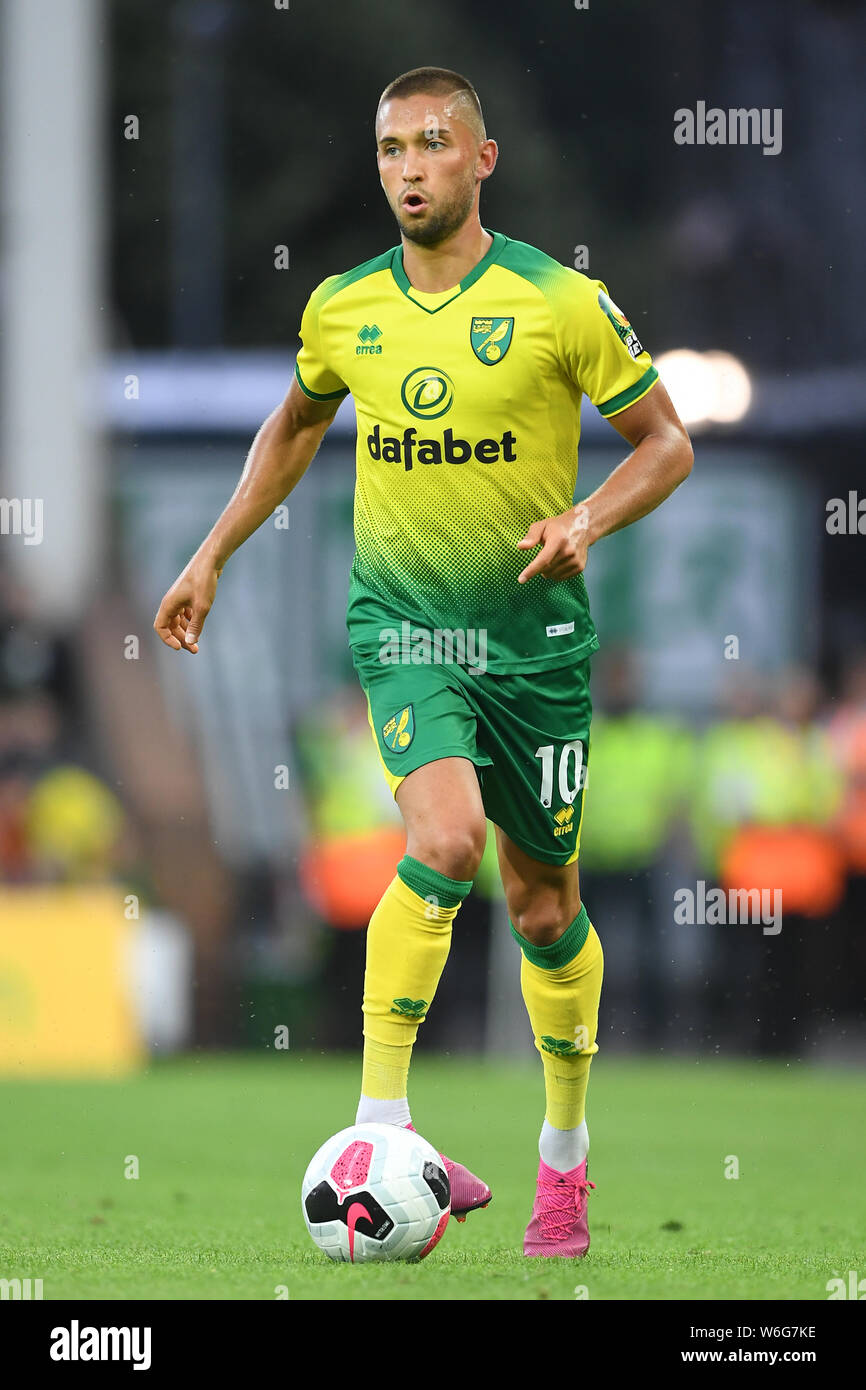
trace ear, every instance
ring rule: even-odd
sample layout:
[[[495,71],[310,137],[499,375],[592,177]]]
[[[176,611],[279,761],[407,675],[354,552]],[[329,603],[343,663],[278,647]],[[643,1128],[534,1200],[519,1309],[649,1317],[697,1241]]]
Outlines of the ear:
[[[480,181],[487,178],[493,173],[498,157],[498,147],[495,141],[490,138],[480,143],[476,166],[477,176]]]

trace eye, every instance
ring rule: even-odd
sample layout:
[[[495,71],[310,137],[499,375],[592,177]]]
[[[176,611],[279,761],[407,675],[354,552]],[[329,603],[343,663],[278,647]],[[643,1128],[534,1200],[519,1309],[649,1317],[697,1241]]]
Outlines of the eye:
[[[399,152],[399,148],[395,145],[390,145],[383,148],[383,153],[388,156],[394,152]]]
[[[428,142],[428,148],[431,148],[435,145],[445,149],[445,143],[437,138],[432,140]]]

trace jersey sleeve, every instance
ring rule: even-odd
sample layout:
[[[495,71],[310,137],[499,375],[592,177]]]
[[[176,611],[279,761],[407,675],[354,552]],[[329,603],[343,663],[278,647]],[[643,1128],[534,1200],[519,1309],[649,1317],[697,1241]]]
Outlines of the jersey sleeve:
[[[300,330],[301,346],[296,358],[295,375],[299,385],[306,395],[312,399],[322,401],[340,398],[348,394],[349,389],[327,362],[327,335],[323,328],[321,318],[323,309],[329,297],[330,280],[325,280],[319,285],[310,297],[303,312]]]
[[[567,286],[556,297],[555,309],[563,365],[570,378],[589,398],[603,416],[610,418],[642,398],[658,379],[658,373],[627,317],[609,297],[606,286],[600,280],[591,280],[578,272],[569,272]]]

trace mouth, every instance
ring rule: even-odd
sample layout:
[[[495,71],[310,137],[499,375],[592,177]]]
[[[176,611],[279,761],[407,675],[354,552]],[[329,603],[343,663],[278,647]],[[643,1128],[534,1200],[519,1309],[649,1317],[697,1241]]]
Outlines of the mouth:
[[[404,209],[413,214],[417,214],[424,211],[428,206],[427,200],[418,192],[412,191],[403,196],[401,201],[401,205]]]

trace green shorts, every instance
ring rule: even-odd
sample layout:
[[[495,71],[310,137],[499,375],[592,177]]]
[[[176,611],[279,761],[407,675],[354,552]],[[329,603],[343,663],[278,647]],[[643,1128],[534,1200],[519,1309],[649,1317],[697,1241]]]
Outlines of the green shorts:
[[[353,662],[368,702],[368,716],[383,770],[393,793],[411,770],[446,756],[466,757],[476,765],[486,816],[532,858],[552,864],[569,864],[578,858],[586,779],[592,709],[589,688],[590,658],[582,658],[564,667],[526,674],[493,675],[462,664],[388,664],[381,662],[377,643],[351,646]]]

